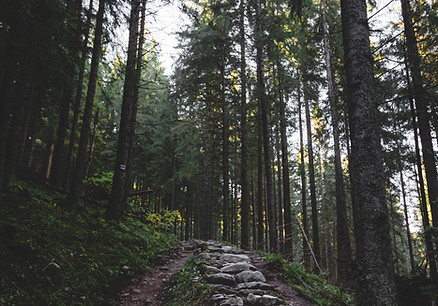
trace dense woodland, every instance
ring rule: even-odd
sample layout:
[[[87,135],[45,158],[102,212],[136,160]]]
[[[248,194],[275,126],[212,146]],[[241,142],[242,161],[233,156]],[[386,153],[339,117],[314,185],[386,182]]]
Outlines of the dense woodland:
[[[160,61],[160,49],[147,27],[159,7],[167,5],[166,1],[126,0],[1,0],[0,7],[0,190],[4,194],[20,179],[44,182],[64,195],[60,205],[65,210],[75,209],[81,199],[97,199],[105,203],[106,220],[120,220],[129,215],[145,220],[152,214],[171,214],[174,219],[170,230],[183,241],[194,238],[222,240],[249,249],[280,253],[290,261],[303,263],[307,270],[320,274],[341,287],[356,288],[356,301],[362,305],[397,305],[396,278],[413,275],[431,279],[438,284],[438,234],[438,6],[423,0],[384,1],[377,7],[376,1],[346,0],[239,1],[197,0],[175,2],[188,21],[178,32],[180,52],[171,75],[167,75]],[[0,225],[6,229],[4,212],[10,204],[2,200],[0,204]],[[391,8],[401,8],[392,12],[393,19],[386,20]]]

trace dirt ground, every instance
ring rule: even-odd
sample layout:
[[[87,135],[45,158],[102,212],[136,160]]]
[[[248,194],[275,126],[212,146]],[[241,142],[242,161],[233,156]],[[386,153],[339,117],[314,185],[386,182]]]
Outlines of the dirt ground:
[[[127,286],[126,286],[117,294],[117,298],[113,301],[113,305],[151,305],[156,306],[161,305],[165,294],[171,279],[179,270],[193,253],[195,246],[194,242],[181,242],[176,246],[168,257],[161,260],[161,264],[153,267],[144,273],[132,278]],[[265,276],[268,283],[274,286],[283,296],[288,305],[305,306],[313,305],[300,296],[298,292],[287,285],[275,271],[263,262],[262,256],[255,252],[251,252],[252,264],[258,268]]]

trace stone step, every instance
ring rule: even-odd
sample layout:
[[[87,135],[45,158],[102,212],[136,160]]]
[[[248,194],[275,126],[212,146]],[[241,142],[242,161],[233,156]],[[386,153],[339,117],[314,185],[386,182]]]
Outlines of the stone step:
[[[212,289],[210,299],[208,305],[243,305],[287,305],[282,297],[272,286],[267,283],[264,275],[255,266],[251,264],[251,258],[246,254],[247,252],[235,247],[227,246],[215,241],[196,241],[199,250],[195,252],[196,256],[207,262],[205,278]]]

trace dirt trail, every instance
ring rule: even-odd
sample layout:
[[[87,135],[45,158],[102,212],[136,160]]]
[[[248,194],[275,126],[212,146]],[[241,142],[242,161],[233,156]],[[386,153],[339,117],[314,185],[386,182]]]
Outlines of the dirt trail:
[[[162,260],[162,264],[151,268],[146,272],[131,279],[130,283],[118,294],[118,298],[113,301],[112,305],[151,305],[156,306],[161,305],[171,279],[185,263],[189,257],[193,256],[194,250],[197,249],[202,241],[192,241],[188,242],[180,242],[174,249],[170,256]],[[274,287],[276,292],[282,295],[286,305],[309,306],[313,304],[299,296],[298,292],[287,285],[273,268],[263,262],[262,256],[255,252],[246,252],[239,250],[244,253],[251,257],[251,264],[255,266],[266,278],[266,282]],[[195,254],[200,252],[199,249]]]
[[[118,296],[118,300],[114,301],[114,305],[161,305],[163,298],[162,294],[166,291],[168,282],[178,271],[192,254],[192,251],[195,245],[190,242],[180,242],[175,248],[171,255],[162,265],[153,267],[144,273],[131,279],[130,283],[124,288]]]

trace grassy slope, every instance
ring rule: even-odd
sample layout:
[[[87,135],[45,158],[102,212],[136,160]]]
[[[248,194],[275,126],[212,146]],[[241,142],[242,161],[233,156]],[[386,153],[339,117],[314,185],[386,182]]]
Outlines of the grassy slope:
[[[104,221],[105,203],[80,202],[71,213],[58,206],[65,195],[41,185],[22,181],[11,187],[2,199],[6,229],[0,238],[0,304],[69,304],[97,304],[105,300],[111,292],[111,285],[118,281],[145,269],[159,255],[166,251],[175,240],[173,236],[155,231],[141,222],[128,217],[118,223]]]
[[[316,305],[354,305],[354,300],[352,295],[342,291],[337,287],[332,285],[327,281],[316,275],[307,273],[301,265],[301,264],[295,262],[293,263],[287,261],[277,254],[266,254],[264,260],[270,265],[272,270],[280,273],[289,285],[297,290],[310,301]]]

